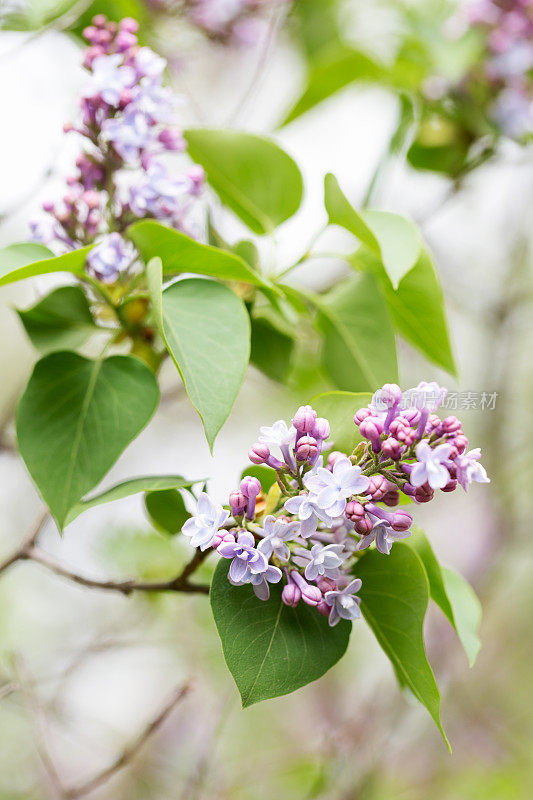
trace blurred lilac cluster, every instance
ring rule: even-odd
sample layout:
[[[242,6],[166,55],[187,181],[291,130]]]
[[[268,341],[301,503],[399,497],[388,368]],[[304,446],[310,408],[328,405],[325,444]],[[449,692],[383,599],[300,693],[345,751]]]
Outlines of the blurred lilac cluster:
[[[112,283],[135,262],[135,253],[130,243],[121,236],[127,225],[139,218],[154,218],[176,228],[185,229],[192,204],[202,190],[204,178],[202,168],[195,164],[184,173],[172,175],[161,157],[169,151],[183,151],[186,145],[177,123],[176,102],[169,88],[162,85],[166,62],[148,47],[139,47],[136,34],[139,24],[129,17],[116,24],[99,14],[83,34],[89,44],[82,62],[90,75],[81,91],[79,122],[63,126],[66,132],[74,132],[83,138],[83,151],[76,160],[77,173],[67,178],[68,189],[61,202],[42,204],[47,216],[31,225],[34,239],[45,244],[53,243],[66,251],[98,241],[87,258],[87,272],[100,281]]]
[[[251,449],[248,456],[254,464],[266,465],[275,470],[279,497],[268,515],[259,478],[247,475],[229,497],[229,510],[215,504],[205,492],[200,497],[197,513],[183,525],[183,533],[191,539],[191,544],[204,550],[213,546],[230,564],[227,578],[236,586],[250,583],[259,599],[268,600],[270,592],[269,584],[283,581],[282,600],[291,607],[303,602],[329,618],[330,625],[360,617],[358,591],[362,582],[354,576],[360,551],[374,545],[379,552],[388,556],[395,541],[411,536],[412,515],[399,506],[401,493],[416,504],[430,501],[437,489],[450,493],[460,483],[466,491],[472,482],[489,482],[485,471],[479,462],[480,449],[466,451],[468,443],[456,416],[441,418],[435,413],[446,397],[446,390],[433,383],[422,383],[405,393],[395,384],[388,384],[375,393],[369,405],[356,411],[353,420],[363,438],[350,455],[336,450],[326,455],[331,425],[310,406],[299,407],[290,426],[283,419],[261,429],[259,440]],[[276,447],[280,457],[271,452]]]
[[[494,90],[496,97],[492,111],[494,120],[509,137],[521,139],[533,133],[533,0],[476,0],[469,9],[470,23],[486,31],[489,56],[485,65],[486,76]]]

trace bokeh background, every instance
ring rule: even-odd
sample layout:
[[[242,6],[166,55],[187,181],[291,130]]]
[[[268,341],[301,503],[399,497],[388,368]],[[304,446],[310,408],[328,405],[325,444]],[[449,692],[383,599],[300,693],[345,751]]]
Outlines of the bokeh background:
[[[530,800],[533,790],[533,693],[531,687],[533,596],[529,482],[533,479],[528,443],[532,430],[530,399],[533,391],[532,254],[533,157],[528,146],[503,138],[491,158],[458,181],[432,172],[419,172],[397,157],[382,172],[372,198],[373,206],[412,216],[433,250],[444,290],[460,377],[455,382],[403,344],[400,351],[401,383],[406,388],[422,380],[437,380],[460,394],[458,414],[470,439],[481,445],[491,485],[442,496],[416,513],[441,560],[460,570],[474,585],[483,605],[482,650],[472,671],[445,619],[433,608],[427,619],[428,653],[443,694],[443,720],[454,750],[450,757],[425,711],[399,690],[389,664],[363,622],[355,625],[347,655],[328,675],[299,692],[241,711],[236,690],[227,671],[206,598],[179,596],[126,596],[77,587],[31,563],[19,563],[0,579],[0,800],[31,800],[60,797],[39,755],[43,740],[65,784],[77,783],[107,765],[145,726],[175,687],[190,680],[192,690],[132,762],[89,798],[121,800],[271,800],[392,800]],[[260,243],[263,261],[281,268],[299,256],[323,220],[322,187],[325,172],[335,172],[355,208],[361,203],[396,125],[399,100],[390,90],[376,85],[350,86],[286,127],[275,128],[303,86],[307,66],[295,19],[287,5],[268,14],[254,41],[245,45],[215,41],[149,7],[151,43],[168,57],[173,85],[182,98],[183,122],[271,132],[300,164],[307,194],[301,212],[282,227],[277,241]],[[62,135],[62,123],[75,115],[77,92],[83,80],[79,41],[71,30],[76,13],[88,13],[90,3],[47,17],[54,3],[39,1],[32,31],[0,30],[0,246],[29,239],[29,224],[43,200],[55,196],[75,154],[76,146]],[[285,417],[310,397],[305,383],[282,388],[252,368],[211,458],[197,416],[169,366],[159,413],[106,477],[105,486],[135,474],[170,472],[209,478],[210,492],[223,502],[246,464],[246,453],[260,425]],[[170,578],[189,555],[188,545],[153,530],[137,497],[83,514],[60,538],[52,525],[45,531],[43,546],[73,570],[96,577]],[[14,448],[12,419],[15,406],[36,358],[13,309],[30,305],[51,285],[48,277],[2,289],[0,312],[0,557],[8,554],[26,536],[39,512],[40,500]],[[350,0],[337,9],[329,13],[340,14],[345,37],[386,58],[402,35],[404,3]],[[320,289],[348,268],[330,258],[311,262],[290,275],[294,282]],[[495,408],[461,408],[467,392],[497,394]],[[237,222],[214,209],[228,239],[240,235]],[[335,230],[324,238],[324,250],[343,250],[344,235]],[[429,2],[406,4],[427,11]]]

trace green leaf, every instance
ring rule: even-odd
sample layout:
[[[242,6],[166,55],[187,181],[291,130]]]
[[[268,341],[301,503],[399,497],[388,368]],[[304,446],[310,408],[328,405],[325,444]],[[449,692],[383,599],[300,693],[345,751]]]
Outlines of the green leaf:
[[[269,467],[261,465],[251,465],[242,471],[240,481],[246,476],[256,477],[260,482],[264,493],[267,493],[276,480],[276,472]]]
[[[227,280],[237,281],[260,285],[264,283],[259,274],[251,268],[240,256],[196,241],[182,233],[152,220],[145,220],[128,227],[127,235],[133,242],[146,262],[155,257],[161,257],[164,274],[174,274],[182,272],[201,274]]]
[[[427,709],[449,748],[449,744],[443,729],[440,716],[441,697],[434,676],[426,656],[423,639],[423,625],[429,598],[429,585],[424,568],[415,551],[403,543],[396,543],[387,557],[376,550],[369,551],[357,564],[355,571],[362,581],[362,587],[360,591],[362,613],[375,635],[379,643],[391,661],[402,682],[409,687],[413,694]]]
[[[93,361],[71,352],[51,353],[38,362],[19,405],[16,424],[19,450],[31,475],[61,529],[71,508],[101,480],[125,448],[147,423],[154,412],[160,396],[155,376],[144,363],[132,356],[114,356]]]
[[[206,129],[191,129],[184,132],[190,156],[204,167],[208,181],[224,203],[235,212],[246,225],[257,234],[268,234],[297,211],[302,200],[303,184],[301,173],[292,158],[270,139],[252,134],[238,131]]]
[[[85,247],[56,257],[49,249],[41,245],[30,243],[12,245],[0,251],[0,286],[35,276],[57,272],[69,272],[79,276],[84,275],[86,258],[92,246]]]
[[[479,601],[472,588],[463,577],[453,571],[442,568],[437,559],[429,541],[424,532],[419,528],[413,527],[413,535],[405,542],[416,551],[424,566],[428,578],[431,597],[440,608],[456,631],[465,651],[471,668],[474,664],[481,645],[477,633],[481,615],[481,607]]]
[[[319,326],[323,334],[322,361],[325,368],[338,388],[348,391],[372,391],[387,382],[398,382],[398,372],[394,334],[387,306],[379,290],[377,282],[368,271],[340,283],[326,295],[322,296],[317,304],[320,311]]]
[[[186,279],[178,281],[161,292],[161,259],[152,259],[147,266],[147,279],[157,325],[169,352],[179,371],[190,399],[200,415],[211,451],[217,433],[227,419],[242,383],[248,362],[250,347],[250,320],[244,304],[230,289],[214,281],[201,279]]]
[[[319,678],[341,658],[347,648],[351,627],[350,623],[343,621],[333,628],[328,625],[328,620],[303,603],[293,609],[286,606],[281,599],[281,584],[271,585],[271,596],[267,602],[257,599],[250,585],[235,587],[228,580],[228,561],[220,559],[213,577],[210,596],[212,609],[227,665],[240,692],[243,708],[264,700],[287,694]]]
[[[415,265],[421,253],[421,239],[417,228],[412,222],[398,215],[389,212],[367,210],[357,213],[352,207],[340,188],[336,178],[329,173],[325,179],[325,204],[330,223],[340,225],[352,233],[379,258],[394,288],[397,289],[399,282]]]
[[[289,111],[281,124],[286,125],[324,100],[355,81],[368,81],[375,82],[381,80],[385,73],[384,68],[367,54],[355,49],[336,45],[332,49],[323,55],[309,75],[306,86],[302,94]]]
[[[251,324],[251,346],[250,361],[270,378],[281,383],[285,382],[290,372],[292,359],[295,343],[294,334],[287,331],[286,326],[282,324],[274,314],[265,313],[264,315],[252,317]]]
[[[17,310],[27,334],[35,348],[44,353],[60,350],[75,349],[84,343],[97,329],[92,316],[86,295],[80,287],[74,286],[64,286],[53,291],[31,308],[26,310]]]
[[[65,525],[69,524],[82,513],[96,506],[122,499],[143,492],[157,492],[171,489],[190,488],[195,481],[189,481],[181,476],[167,475],[160,476],[145,476],[129,479],[119,483],[102,492],[85,499],[73,506],[67,516]]]
[[[356,264],[373,270],[379,281],[381,291],[386,300],[396,328],[406,340],[416,347],[431,361],[453,375],[457,374],[449,337],[442,290],[430,256],[424,249],[417,263],[404,277],[395,291],[383,267],[375,257],[368,253],[357,253],[351,258]]]
[[[370,403],[372,395],[368,393],[358,393],[339,391],[333,391],[316,395],[309,401],[311,405],[317,412],[319,416],[324,417],[330,422],[331,430],[330,440],[333,444],[334,449],[350,454],[361,440],[358,429],[353,420],[354,412]]]
[[[145,499],[145,505],[149,516],[155,527],[161,529],[165,532],[174,535],[180,531],[185,522],[190,516],[185,506],[184,500],[180,492],[175,489],[170,488],[162,491],[160,490],[147,493]]]

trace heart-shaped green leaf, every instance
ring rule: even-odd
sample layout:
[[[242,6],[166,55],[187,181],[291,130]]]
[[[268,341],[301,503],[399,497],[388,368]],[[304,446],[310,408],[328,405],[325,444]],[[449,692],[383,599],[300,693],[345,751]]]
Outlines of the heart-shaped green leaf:
[[[222,559],[218,564],[213,577],[210,596],[213,613],[227,665],[240,692],[243,708],[264,700],[287,694],[321,677],[342,657],[348,645],[351,623],[343,621],[331,629],[328,620],[303,603],[292,609],[282,603],[280,584],[271,585],[271,595],[268,601],[259,601],[250,585],[235,587],[228,580],[228,562]]]
[[[360,559],[355,568],[355,574],[363,581],[360,592],[362,613],[401,680],[427,709],[448,746],[449,744],[443,729],[440,716],[441,697],[434,676],[426,656],[423,638],[423,625],[429,599],[429,585],[422,562],[413,549],[402,543],[396,543],[387,557],[374,549]]]
[[[37,363],[19,406],[17,416],[17,433],[19,449],[29,471],[61,529],[71,508],[100,481],[132,439],[142,430],[154,412],[160,396],[155,376],[144,363],[132,356],[118,356],[92,361],[72,352],[51,353]]]
[[[128,237],[132,240],[146,262],[155,257],[161,257],[164,274],[185,272],[206,275],[222,279],[260,285],[264,283],[259,273],[255,271],[238,255],[196,241],[182,233],[152,220],[145,220],[128,227]]]
[[[190,156],[204,167],[208,181],[224,203],[235,212],[248,227],[257,234],[268,234],[297,211],[302,200],[303,184],[301,173],[292,158],[270,139],[252,134],[238,131],[205,129],[191,129],[184,132]]]
[[[69,512],[65,524],[66,526],[82,513],[94,507],[121,499],[143,492],[157,492],[182,488],[190,488],[194,482],[186,479],[181,476],[163,475],[161,476],[144,476],[123,481],[97,494],[87,498],[73,506]]]
[[[65,286],[54,290],[30,309],[17,311],[27,334],[35,348],[44,353],[60,350],[75,349],[84,343],[97,329],[94,322],[86,295],[79,286]]]
[[[0,286],[31,277],[58,272],[70,272],[76,275],[84,275],[86,258],[91,246],[86,247],[72,251],[59,256],[54,256],[52,252],[42,245],[31,243],[22,243],[9,246],[0,252]]]
[[[248,362],[250,349],[250,325],[249,316],[243,303],[229,288],[215,281],[204,279],[182,279],[161,292],[161,259],[151,259],[147,267],[147,279],[157,324],[168,350],[182,377],[187,393],[202,419],[207,440],[211,449],[218,432],[228,417],[243,380]]]

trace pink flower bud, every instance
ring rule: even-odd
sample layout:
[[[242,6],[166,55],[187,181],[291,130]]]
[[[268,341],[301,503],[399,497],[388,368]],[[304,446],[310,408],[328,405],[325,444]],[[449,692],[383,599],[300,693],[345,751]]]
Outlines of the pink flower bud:
[[[122,53],[129,49],[137,44],[137,37],[133,34],[125,30],[120,30],[117,35],[115,41],[115,46],[118,52]]]
[[[329,421],[324,418],[317,417],[314,424],[312,429],[311,434],[315,439],[320,440],[325,440],[329,438],[331,432],[330,427]]]
[[[405,531],[409,529],[412,523],[412,516],[408,513],[402,510],[398,510],[392,515],[391,526],[395,531]]]
[[[292,421],[294,426],[299,433],[309,433],[312,429],[317,418],[317,414],[309,404],[305,406],[301,406],[297,411]]]
[[[319,588],[315,585],[308,584],[302,576],[302,575],[295,570],[294,570],[289,574],[292,580],[300,590],[302,599],[307,605],[316,606],[323,598],[322,594]]]
[[[401,415],[399,419],[403,419],[409,426],[416,427],[420,421],[421,413],[419,409],[412,407],[401,412]]]
[[[361,519],[365,516],[365,510],[362,504],[356,501],[349,501],[346,506],[345,511],[345,516],[354,523]]]
[[[139,23],[134,18],[130,17],[124,17],[119,23],[119,29],[122,31],[126,31],[132,34],[136,34],[139,29]]]
[[[98,33],[98,29],[93,26],[88,26],[82,31],[82,35],[87,41],[91,42],[95,42],[95,37]]]
[[[443,487],[441,491],[446,492],[451,492],[455,490],[458,484],[458,482],[456,479],[452,479]]]
[[[383,430],[383,421],[376,417],[371,416],[364,419],[359,426],[359,430],[362,436],[370,440],[373,452],[379,452],[381,449],[381,434]]]
[[[106,16],[103,14],[98,14],[93,17],[92,22],[93,25],[98,28],[102,28],[106,26],[108,21]]]
[[[202,191],[204,187],[205,181],[205,172],[200,165],[194,165],[187,170],[187,175],[191,183],[191,192],[194,196],[198,196]]]
[[[255,498],[258,496],[262,489],[260,481],[256,478],[252,476],[245,476],[242,480],[240,484],[240,490],[246,498]]]
[[[266,462],[270,455],[270,450],[265,444],[257,443],[249,450],[248,454],[249,460],[253,463],[258,465]]]
[[[427,483],[415,488],[414,499],[419,503],[424,503],[428,502],[432,500],[434,496],[434,490]]]
[[[357,520],[354,525],[356,532],[362,535],[367,535],[372,529],[373,525],[370,519],[366,516],[361,519]]]
[[[368,417],[372,416],[372,412],[367,408],[361,408],[355,413],[354,418],[354,423],[359,426],[362,421]]]
[[[379,402],[386,408],[390,409],[397,405],[402,400],[402,391],[397,384],[385,384],[377,393]]]
[[[339,451],[333,451],[328,455],[327,460],[326,468],[332,471],[334,465],[338,459],[346,457],[345,454]]]
[[[371,495],[374,500],[378,501],[382,500],[386,493],[395,487],[382,475],[371,476],[367,492]]]
[[[382,451],[385,456],[394,460],[399,460],[401,457],[403,447],[398,440],[393,437],[390,437],[382,443]]]
[[[330,612],[331,612],[331,608],[325,600],[326,599],[322,599],[316,606],[316,610],[323,616],[325,617],[329,616]]]
[[[435,414],[431,414],[428,418],[426,425],[426,433],[430,434],[438,432],[438,429],[442,427],[442,422],[439,416]]]
[[[229,502],[231,510],[232,516],[242,516],[246,509],[247,503],[247,498],[240,490],[235,490],[230,493],[229,498]]]
[[[292,582],[285,585],[282,591],[282,600],[285,605],[292,607],[296,607],[300,601],[302,596],[300,589]]]
[[[442,428],[444,433],[449,434],[454,433],[458,433],[461,429],[461,423],[456,416],[450,416],[442,420]]]
[[[313,461],[317,454],[318,450],[317,440],[310,436],[303,436],[298,441],[296,447],[295,453],[297,461]]]
[[[42,203],[42,210],[48,213],[53,213],[55,208],[54,203],[50,201],[46,201]]]
[[[337,590],[338,587],[336,581],[330,578],[324,576],[320,576],[316,582],[318,587],[324,595],[327,591],[332,591]]]
[[[211,546],[216,549],[223,543],[235,543],[235,537],[233,533],[229,531],[219,530],[215,535],[212,542]]]
[[[463,453],[468,445],[468,441],[467,437],[463,434],[458,434],[453,441],[453,444],[459,453]]]

